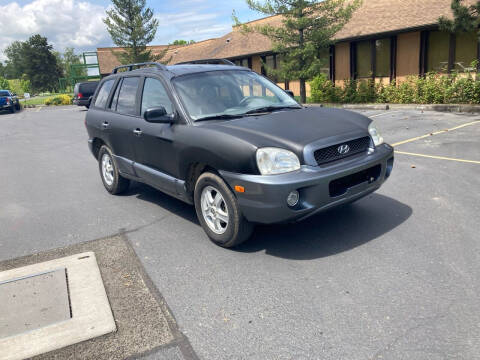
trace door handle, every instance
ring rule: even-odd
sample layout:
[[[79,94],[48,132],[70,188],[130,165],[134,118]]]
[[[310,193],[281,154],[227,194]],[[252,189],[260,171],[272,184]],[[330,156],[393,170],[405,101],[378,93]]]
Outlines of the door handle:
[[[138,128],[134,130],[133,129],[133,133],[137,136],[140,136],[142,133],[142,131]]]
[[[109,123],[105,121],[105,122],[102,123],[102,125],[103,129],[107,129],[109,127]]]

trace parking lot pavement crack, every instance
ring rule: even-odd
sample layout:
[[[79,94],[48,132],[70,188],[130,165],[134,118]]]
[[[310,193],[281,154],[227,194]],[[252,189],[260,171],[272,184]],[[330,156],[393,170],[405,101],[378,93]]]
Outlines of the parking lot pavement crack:
[[[137,227],[130,229],[125,229],[123,228],[119,230],[119,234],[129,234],[134,233],[159,223],[172,216],[171,214],[166,214],[160,218],[146,224],[141,225]]]
[[[421,322],[411,327],[406,329],[403,333],[394,338],[394,339],[381,349],[377,351],[371,359],[372,360],[382,359],[386,358],[385,355],[387,353],[399,342],[403,339],[407,337],[413,332],[417,330],[430,325],[441,319],[445,318],[448,314],[450,309],[454,304],[454,301],[451,301],[445,310],[440,313],[430,317],[422,318]]]

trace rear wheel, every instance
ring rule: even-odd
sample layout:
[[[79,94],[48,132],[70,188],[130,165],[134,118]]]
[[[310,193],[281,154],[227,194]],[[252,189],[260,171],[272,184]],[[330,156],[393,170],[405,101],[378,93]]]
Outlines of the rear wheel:
[[[199,177],[196,183],[194,195],[195,205],[197,216],[204,230],[212,241],[217,245],[228,248],[233,247],[243,242],[249,238],[253,230],[253,225],[244,218],[238,205],[238,201],[232,192],[223,180],[217,175],[210,172],[205,172]]]
[[[16,108],[15,104],[12,104],[11,108],[10,106],[10,111],[12,114],[16,112]]]
[[[111,150],[104,144],[99,151],[98,159],[99,165],[99,169],[103,184],[107,191],[112,194],[119,194],[125,191],[129,186],[129,179],[124,178],[120,175]]]

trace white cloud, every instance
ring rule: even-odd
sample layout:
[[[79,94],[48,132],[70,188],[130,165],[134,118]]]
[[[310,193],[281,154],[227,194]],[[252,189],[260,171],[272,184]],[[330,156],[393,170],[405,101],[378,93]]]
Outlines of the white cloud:
[[[101,19],[105,16],[105,8],[85,1],[63,0],[35,0],[21,7],[16,1],[0,7],[0,28],[2,32],[0,39],[0,60],[5,59],[3,51],[12,41],[19,40],[23,41],[32,35],[37,33],[47,37],[49,42],[58,50],[70,46],[79,49],[95,49],[98,44],[104,42],[110,43],[109,36]]]

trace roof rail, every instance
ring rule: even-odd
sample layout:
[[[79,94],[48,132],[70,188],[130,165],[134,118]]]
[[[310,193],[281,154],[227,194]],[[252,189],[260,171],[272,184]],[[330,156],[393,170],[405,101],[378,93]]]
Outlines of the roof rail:
[[[139,67],[148,65],[152,65],[156,67],[157,69],[162,70],[167,70],[166,66],[160,63],[156,62],[145,62],[141,63],[137,63],[125,65],[118,66],[116,67],[112,70],[112,74],[116,74],[117,73],[119,69],[125,68],[129,69],[126,71],[133,71],[131,70],[135,67]]]
[[[226,59],[201,59],[199,60],[195,60],[184,62],[177,63],[174,65],[194,64],[209,64],[226,65],[230,65],[234,66],[236,65],[232,62]]]

